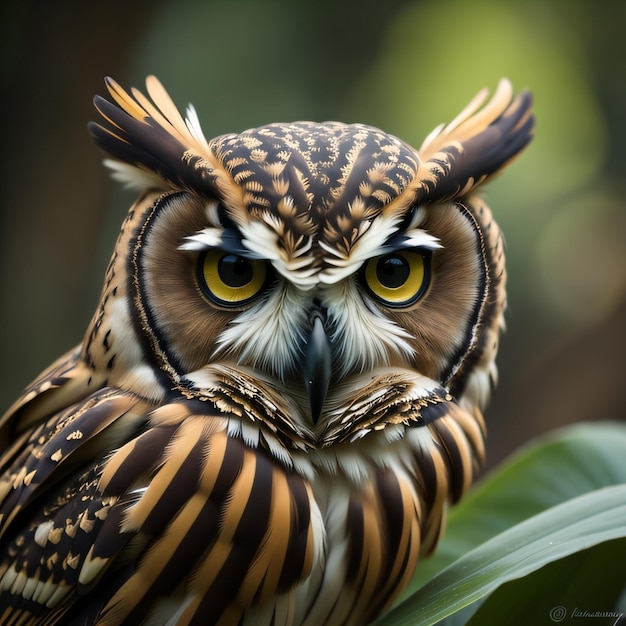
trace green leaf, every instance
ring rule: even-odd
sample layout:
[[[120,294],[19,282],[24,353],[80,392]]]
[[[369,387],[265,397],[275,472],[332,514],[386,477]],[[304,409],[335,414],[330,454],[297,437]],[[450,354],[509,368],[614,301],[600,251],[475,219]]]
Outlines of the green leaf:
[[[393,609],[377,623],[381,626],[430,626],[491,593],[505,583],[536,571],[548,564],[596,545],[626,536],[626,485],[617,485],[588,493],[551,508],[501,533],[459,559],[426,584],[408,599]]]
[[[579,495],[607,486],[626,482],[626,426],[622,424],[597,422],[588,424],[579,424],[554,431],[531,442],[512,455],[503,465],[495,469],[474,486],[461,502],[451,510],[446,531],[434,555],[419,564],[414,578],[402,598],[406,597],[425,584],[444,568],[461,556],[499,533],[540,512]]]
[[[552,563],[523,578],[504,584],[492,594],[476,612],[466,626],[482,626],[486,624],[505,624],[509,626],[526,626],[530,624],[567,624],[603,626],[615,626],[622,611],[616,606],[626,584],[624,565],[626,561],[626,539],[619,539],[600,544]],[[587,621],[583,617],[585,613],[605,613]]]

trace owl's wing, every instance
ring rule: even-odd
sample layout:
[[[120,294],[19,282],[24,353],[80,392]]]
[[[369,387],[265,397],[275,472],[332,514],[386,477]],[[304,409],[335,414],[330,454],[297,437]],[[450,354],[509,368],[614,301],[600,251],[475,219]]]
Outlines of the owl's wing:
[[[77,346],[54,362],[45,370],[27,387],[0,419],[0,472],[4,471],[7,461],[13,457],[9,448],[19,449],[30,428],[48,416],[84,398],[89,393],[88,384],[90,373],[81,357],[81,347]]]
[[[100,623],[140,623],[152,609],[170,611],[176,605],[181,625],[194,618],[195,623],[236,622],[244,607],[286,591],[309,574],[319,546],[313,526],[316,515],[308,485],[296,474],[287,472],[262,451],[250,449],[240,440],[228,435],[226,421],[207,403],[183,400],[151,410],[144,400],[118,390],[103,389],[71,408],[34,427],[3,477],[0,493],[0,510],[4,561],[0,565],[0,623],[63,619],[65,624],[79,618]]]
[[[11,441],[0,457],[0,587],[0,624],[38,614],[43,607],[63,612],[63,600],[72,589],[72,578],[77,560],[107,508],[104,502],[90,493],[90,486],[97,484],[98,463],[93,460],[115,440],[110,431],[128,429],[132,410],[139,402],[136,397],[108,387],[74,403],[85,384],[80,374],[82,367],[74,350],[58,361],[31,385],[3,418],[4,435]],[[57,412],[57,404],[67,401],[70,407]]]
[[[430,201],[463,196],[502,169],[522,151],[532,139],[535,121],[532,111],[532,95],[528,92],[523,92],[513,99],[512,85],[504,78],[491,99],[483,106],[488,94],[487,90],[482,90],[451,123],[438,127],[427,137],[418,151],[421,161],[417,178],[417,199]]]

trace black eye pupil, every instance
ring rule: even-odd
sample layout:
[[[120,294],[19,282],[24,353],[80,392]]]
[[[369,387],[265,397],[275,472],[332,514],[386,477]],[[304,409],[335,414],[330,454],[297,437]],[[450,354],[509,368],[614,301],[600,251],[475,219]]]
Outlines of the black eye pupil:
[[[253,277],[253,268],[251,263],[246,259],[240,256],[232,254],[226,254],[218,262],[218,273],[223,283],[233,288],[242,287],[250,283]]]
[[[398,255],[388,255],[379,260],[376,267],[376,276],[380,283],[387,288],[391,289],[398,288],[405,284],[409,277],[410,272],[410,268],[406,259]]]

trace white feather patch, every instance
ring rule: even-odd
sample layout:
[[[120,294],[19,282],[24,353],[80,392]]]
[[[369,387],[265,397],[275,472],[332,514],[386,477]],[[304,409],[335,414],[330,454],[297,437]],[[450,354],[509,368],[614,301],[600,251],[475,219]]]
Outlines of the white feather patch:
[[[223,229],[217,228],[206,228],[194,235],[186,237],[184,242],[179,247],[180,250],[199,251],[207,249],[220,247],[222,243],[222,237]]]
[[[189,104],[186,111],[185,123],[192,137],[209,153],[209,148],[207,140],[202,130],[201,126],[195,107],[191,104]]]
[[[149,188],[164,190],[169,188],[165,180],[156,173],[138,166],[125,163],[112,159],[104,159],[103,162],[106,167],[111,170],[111,175],[113,179],[119,182],[129,189],[142,191]]]
[[[261,301],[237,317],[222,333],[218,339],[218,347],[215,354],[216,358],[223,354],[236,354],[239,362],[271,373],[280,379],[284,378],[285,372],[294,368],[296,360],[299,356],[299,348],[303,340],[303,332],[306,326],[304,309],[301,302],[301,298],[292,286],[285,289],[275,289],[266,301]]]
[[[407,341],[412,336],[391,320],[387,319],[383,314],[374,307],[367,307],[364,303],[362,294],[353,282],[346,281],[328,288],[325,292],[324,302],[328,308],[329,316],[335,323],[332,339],[334,344],[341,347],[341,352],[338,356],[338,361],[342,364],[341,371],[342,376],[351,371],[363,371],[387,364],[395,356],[400,355],[406,358],[412,357],[413,349]]]

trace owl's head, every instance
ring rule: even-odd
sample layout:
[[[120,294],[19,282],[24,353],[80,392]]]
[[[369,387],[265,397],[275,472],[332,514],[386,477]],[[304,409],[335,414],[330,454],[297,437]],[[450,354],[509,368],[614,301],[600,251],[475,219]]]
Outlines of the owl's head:
[[[513,100],[510,83],[502,81],[490,102],[482,91],[451,124],[436,129],[418,150],[377,129],[359,124],[305,122],[269,125],[206,141],[192,107],[184,120],[156,79],[150,76],[146,86],[152,101],[134,89],[129,95],[111,80],[106,82],[116,105],[98,97],[95,102],[105,121],[89,126],[98,144],[114,159],[108,162],[119,179],[143,192],[125,222],[106,280],[102,301],[85,343],[91,362],[108,368],[107,375],[152,396],[176,389],[194,397],[235,375],[254,397],[253,377],[278,397],[288,400],[292,419],[303,430],[336,431],[337,421],[358,421],[365,430],[379,427],[393,405],[397,414],[416,388],[423,404],[431,397],[451,397],[468,408],[484,404],[495,375],[494,362],[505,303],[505,267],[500,232],[484,202],[473,191],[517,155],[530,141],[534,121],[527,92]],[[111,364],[109,345],[118,344]]]

